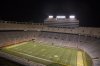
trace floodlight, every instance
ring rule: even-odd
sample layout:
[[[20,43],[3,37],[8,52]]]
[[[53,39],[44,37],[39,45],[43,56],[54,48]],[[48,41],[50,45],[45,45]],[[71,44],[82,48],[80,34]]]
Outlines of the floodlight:
[[[70,15],[69,18],[71,19],[75,19],[75,16],[74,15]]]
[[[56,16],[56,18],[58,18],[59,20],[59,18],[63,19],[67,17],[65,16]]]
[[[54,17],[50,15],[48,18],[51,19]]]

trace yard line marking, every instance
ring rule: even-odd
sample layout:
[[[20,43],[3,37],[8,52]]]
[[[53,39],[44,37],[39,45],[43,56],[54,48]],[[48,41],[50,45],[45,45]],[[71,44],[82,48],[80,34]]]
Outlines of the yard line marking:
[[[84,66],[83,60],[82,53],[81,51],[78,51],[77,56],[77,66]]]
[[[58,55],[54,55],[54,57],[58,57]]]
[[[5,47],[7,48],[11,48],[19,46],[25,44],[29,43],[28,42],[25,42],[17,44],[11,46]]]
[[[40,57],[32,56],[33,55],[25,54],[26,53],[16,52],[17,53],[28,56],[33,57],[33,58],[40,59],[40,60],[43,60],[48,62],[53,63],[53,61],[50,60],[44,59],[43,58],[39,58]],[[15,52],[15,51],[14,51]]]

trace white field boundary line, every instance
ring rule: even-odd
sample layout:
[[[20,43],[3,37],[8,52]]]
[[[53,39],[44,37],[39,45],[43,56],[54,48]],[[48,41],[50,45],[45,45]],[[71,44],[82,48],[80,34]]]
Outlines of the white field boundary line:
[[[33,55],[25,54],[26,53],[16,52],[17,53],[28,56],[33,57],[33,58],[40,59],[40,60],[43,60],[48,62],[53,63],[53,61],[50,60],[44,59],[43,58],[39,58],[40,57],[32,56]],[[14,51],[15,52],[15,51]]]
[[[82,53],[81,51],[78,51],[77,56],[77,66],[84,66]]]
[[[29,42],[24,42],[22,43],[16,44],[11,46],[5,47],[7,48],[11,48],[16,47],[27,43]]]

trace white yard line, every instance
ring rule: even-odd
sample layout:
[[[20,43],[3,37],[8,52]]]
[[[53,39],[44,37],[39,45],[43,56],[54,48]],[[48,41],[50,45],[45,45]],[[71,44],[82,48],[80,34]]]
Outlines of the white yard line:
[[[22,54],[28,56],[35,58],[37,59],[43,60],[48,62],[53,63],[53,61],[50,60],[44,59],[43,58],[39,58],[40,57],[32,56],[33,55],[25,54],[26,53],[16,52],[16,53]],[[15,52],[15,51],[14,51]]]
[[[16,44],[11,46],[5,47],[7,48],[11,48],[16,47],[27,43],[29,42],[24,42],[22,43]]]

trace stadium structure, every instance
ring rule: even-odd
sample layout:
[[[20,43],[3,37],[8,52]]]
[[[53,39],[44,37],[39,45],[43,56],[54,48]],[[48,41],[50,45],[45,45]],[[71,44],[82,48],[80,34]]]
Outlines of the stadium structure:
[[[57,15],[55,19],[51,14],[46,20],[45,18],[44,23],[33,23],[23,22],[9,21],[5,21],[1,20],[0,23],[0,57],[2,57],[18,63],[27,66],[100,66],[100,32],[100,28],[88,27],[80,27],[79,24],[79,20],[74,17],[76,16],[72,15],[68,18],[66,18],[66,16]]]

